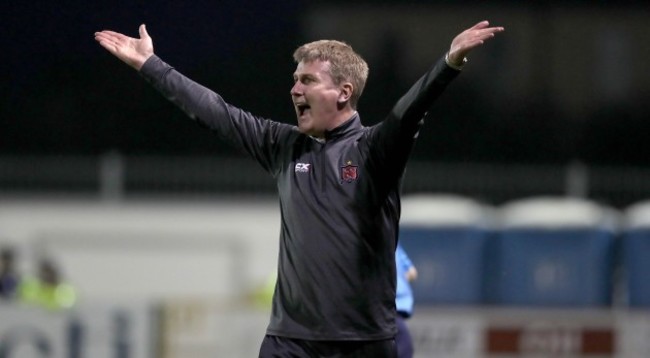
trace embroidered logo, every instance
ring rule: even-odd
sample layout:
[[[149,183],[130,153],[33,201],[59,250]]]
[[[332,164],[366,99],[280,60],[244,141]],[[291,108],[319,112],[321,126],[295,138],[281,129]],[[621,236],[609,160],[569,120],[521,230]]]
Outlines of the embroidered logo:
[[[358,177],[358,166],[354,165],[353,166],[351,161],[347,161],[345,166],[341,167],[341,179],[344,181],[349,183],[356,180]]]
[[[312,164],[306,163],[296,163],[295,168],[295,172],[298,173],[298,172],[303,173],[308,173],[310,169],[310,165]]]

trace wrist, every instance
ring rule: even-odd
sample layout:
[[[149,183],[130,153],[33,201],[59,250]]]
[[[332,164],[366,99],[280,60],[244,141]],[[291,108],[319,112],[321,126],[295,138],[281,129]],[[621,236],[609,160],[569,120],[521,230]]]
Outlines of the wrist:
[[[448,66],[452,68],[460,71],[468,61],[466,57],[463,57],[461,61],[453,61],[450,59],[449,52],[447,52],[445,56],[445,61]]]
[[[144,65],[153,55],[153,53],[134,59],[130,64],[131,66],[132,67],[138,71],[140,71]]]

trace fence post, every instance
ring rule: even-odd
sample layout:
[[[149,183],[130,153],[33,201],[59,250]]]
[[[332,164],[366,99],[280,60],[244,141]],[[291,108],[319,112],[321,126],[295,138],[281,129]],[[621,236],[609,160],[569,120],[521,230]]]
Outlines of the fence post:
[[[583,198],[587,198],[589,193],[588,170],[586,166],[582,162],[574,161],[569,164],[567,168],[567,172],[565,185],[566,191],[566,195],[570,197]]]
[[[100,181],[99,185],[100,195],[103,200],[110,201],[120,201],[124,195],[124,165],[122,156],[116,151],[110,151],[102,156],[100,159]]]

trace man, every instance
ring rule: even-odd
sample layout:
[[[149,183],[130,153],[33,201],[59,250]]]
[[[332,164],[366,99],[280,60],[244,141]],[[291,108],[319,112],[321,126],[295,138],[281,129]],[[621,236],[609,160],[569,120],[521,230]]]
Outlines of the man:
[[[7,247],[0,250],[0,300],[10,300],[15,298],[17,288],[20,282],[20,277],[16,269],[15,252],[12,248]]]
[[[414,301],[412,288],[410,282],[417,278],[417,270],[399,242],[395,253],[397,277],[396,294],[396,305],[397,315],[396,319],[397,327],[397,334],[395,338],[398,358],[412,358],[414,353],[413,342],[410,332],[406,323],[406,319],[410,318],[413,312]]]
[[[383,122],[371,127],[363,127],[356,109],[368,75],[367,63],[344,42],[326,40],[313,42],[299,47],[293,55],[297,64],[291,94],[298,122],[295,126],[265,119],[251,114],[228,103],[217,94],[180,74],[154,54],[152,40],[143,24],[139,29],[139,39],[111,31],[96,32],[95,37],[101,46],[136,70],[159,91],[189,115],[253,158],[277,180],[281,218],[281,227],[277,282],[274,293],[271,319],[260,349],[260,357],[393,357],[395,353],[395,251],[400,210],[399,187],[406,163],[425,113],[445,87],[458,73],[470,51],[504,29],[482,21],[455,37],[445,58],[439,60],[396,104]]]
[[[76,302],[77,296],[75,288],[70,284],[64,281],[58,266],[52,260],[45,258],[41,258],[38,263],[38,272],[36,277],[27,277],[21,281],[19,288],[19,297],[21,302],[26,304],[40,307],[54,311],[72,308]]]

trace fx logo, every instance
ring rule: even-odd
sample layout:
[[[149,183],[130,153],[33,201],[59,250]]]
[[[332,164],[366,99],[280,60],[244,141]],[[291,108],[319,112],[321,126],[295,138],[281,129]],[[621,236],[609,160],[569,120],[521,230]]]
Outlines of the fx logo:
[[[295,171],[296,173],[300,172],[301,173],[305,173],[309,172],[311,164],[307,163],[296,163],[295,167]]]

